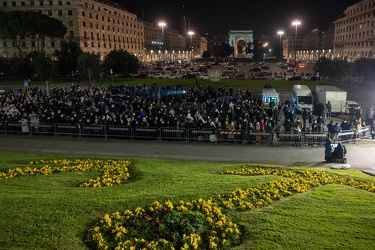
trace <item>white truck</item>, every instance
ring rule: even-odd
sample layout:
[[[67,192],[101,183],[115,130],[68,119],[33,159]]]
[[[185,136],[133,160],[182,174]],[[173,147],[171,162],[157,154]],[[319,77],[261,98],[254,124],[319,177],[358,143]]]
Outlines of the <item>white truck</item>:
[[[291,106],[295,111],[297,113],[302,113],[305,108],[308,112],[313,110],[313,95],[311,90],[308,86],[304,85],[294,85],[293,89],[292,102]]]
[[[332,108],[331,112],[336,113],[344,113],[346,108],[347,96],[347,92],[335,86],[323,85],[320,86],[316,86],[315,97],[315,101],[320,102],[318,103],[327,104],[329,100],[330,101]]]

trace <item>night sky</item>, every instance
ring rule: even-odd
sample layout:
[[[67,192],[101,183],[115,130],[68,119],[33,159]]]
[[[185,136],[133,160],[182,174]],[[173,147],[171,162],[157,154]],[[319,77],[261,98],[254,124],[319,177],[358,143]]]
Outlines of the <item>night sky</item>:
[[[156,24],[161,20],[165,20],[168,26],[173,29],[179,31],[180,27],[179,22],[182,13],[191,20],[191,28],[197,34],[202,34],[209,33],[210,35],[219,34],[225,34],[234,29],[252,29],[255,33],[274,34],[280,29],[284,30],[286,34],[293,34],[296,28],[290,24],[295,19],[299,19],[302,23],[298,28],[298,34],[306,33],[315,28],[326,29],[347,7],[361,1],[359,0],[256,0],[188,0],[190,1],[181,0],[112,0],[123,5],[127,10],[140,16],[144,16],[145,20]]]

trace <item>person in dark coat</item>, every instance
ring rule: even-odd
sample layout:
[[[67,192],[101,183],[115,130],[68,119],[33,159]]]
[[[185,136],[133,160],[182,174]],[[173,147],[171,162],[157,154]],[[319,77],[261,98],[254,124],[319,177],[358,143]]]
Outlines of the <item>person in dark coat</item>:
[[[332,152],[332,158],[339,159],[345,158],[344,157],[347,152],[345,146],[344,147],[340,141],[337,145],[336,149],[335,147],[333,154]]]
[[[327,138],[325,144],[325,159],[327,163],[330,163],[332,158],[332,151],[331,146],[332,142],[330,138]]]

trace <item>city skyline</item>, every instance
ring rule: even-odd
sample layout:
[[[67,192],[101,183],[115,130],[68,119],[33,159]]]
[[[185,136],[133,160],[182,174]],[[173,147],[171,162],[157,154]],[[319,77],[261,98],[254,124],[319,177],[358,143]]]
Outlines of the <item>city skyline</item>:
[[[180,30],[180,16],[183,14],[190,19],[191,28],[197,34],[203,35],[208,32],[210,35],[227,33],[231,30],[242,29],[250,29],[257,33],[276,34],[279,29],[284,30],[286,35],[294,33],[292,21],[296,19],[300,20],[301,24],[298,29],[300,34],[306,34],[311,30],[316,28],[325,29],[344,12],[346,8],[356,3],[360,2],[360,0],[307,0],[301,1],[291,0],[277,1],[265,0],[254,3],[249,2],[251,1],[236,0],[224,2],[220,2],[213,0],[198,1],[196,0],[184,1],[166,0],[153,2],[150,6],[150,1],[142,0],[112,0],[121,4],[129,11],[135,14],[139,17],[156,25],[158,21],[163,20],[167,23],[167,28],[176,30]]]

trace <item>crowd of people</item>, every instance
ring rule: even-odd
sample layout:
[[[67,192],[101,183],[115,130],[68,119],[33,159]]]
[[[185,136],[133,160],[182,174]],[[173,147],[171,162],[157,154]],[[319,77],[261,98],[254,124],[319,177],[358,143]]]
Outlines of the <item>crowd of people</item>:
[[[91,85],[83,87],[78,84],[73,84],[69,87],[54,87],[47,92],[35,86],[25,89],[19,89],[13,94],[0,97],[0,122],[12,123],[25,122],[32,124],[55,124],[62,123],[72,125],[81,125],[92,126],[107,125],[141,127],[177,127],[181,128],[242,130],[246,134],[250,132],[278,132],[283,131],[287,133],[314,132],[323,132],[326,128],[325,123],[330,117],[330,113],[324,108],[316,113],[305,110],[302,115],[302,120],[298,118],[291,107],[289,99],[282,103],[275,103],[267,109],[263,108],[261,100],[257,97],[253,97],[250,89],[238,90],[223,87],[201,86],[186,87],[179,85],[171,85],[160,88],[155,81],[151,86],[141,85],[134,86],[126,85],[95,86]],[[328,125],[328,132],[335,135],[336,131],[357,129],[354,122],[345,120],[339,125],[340,129],[333,132]]]

